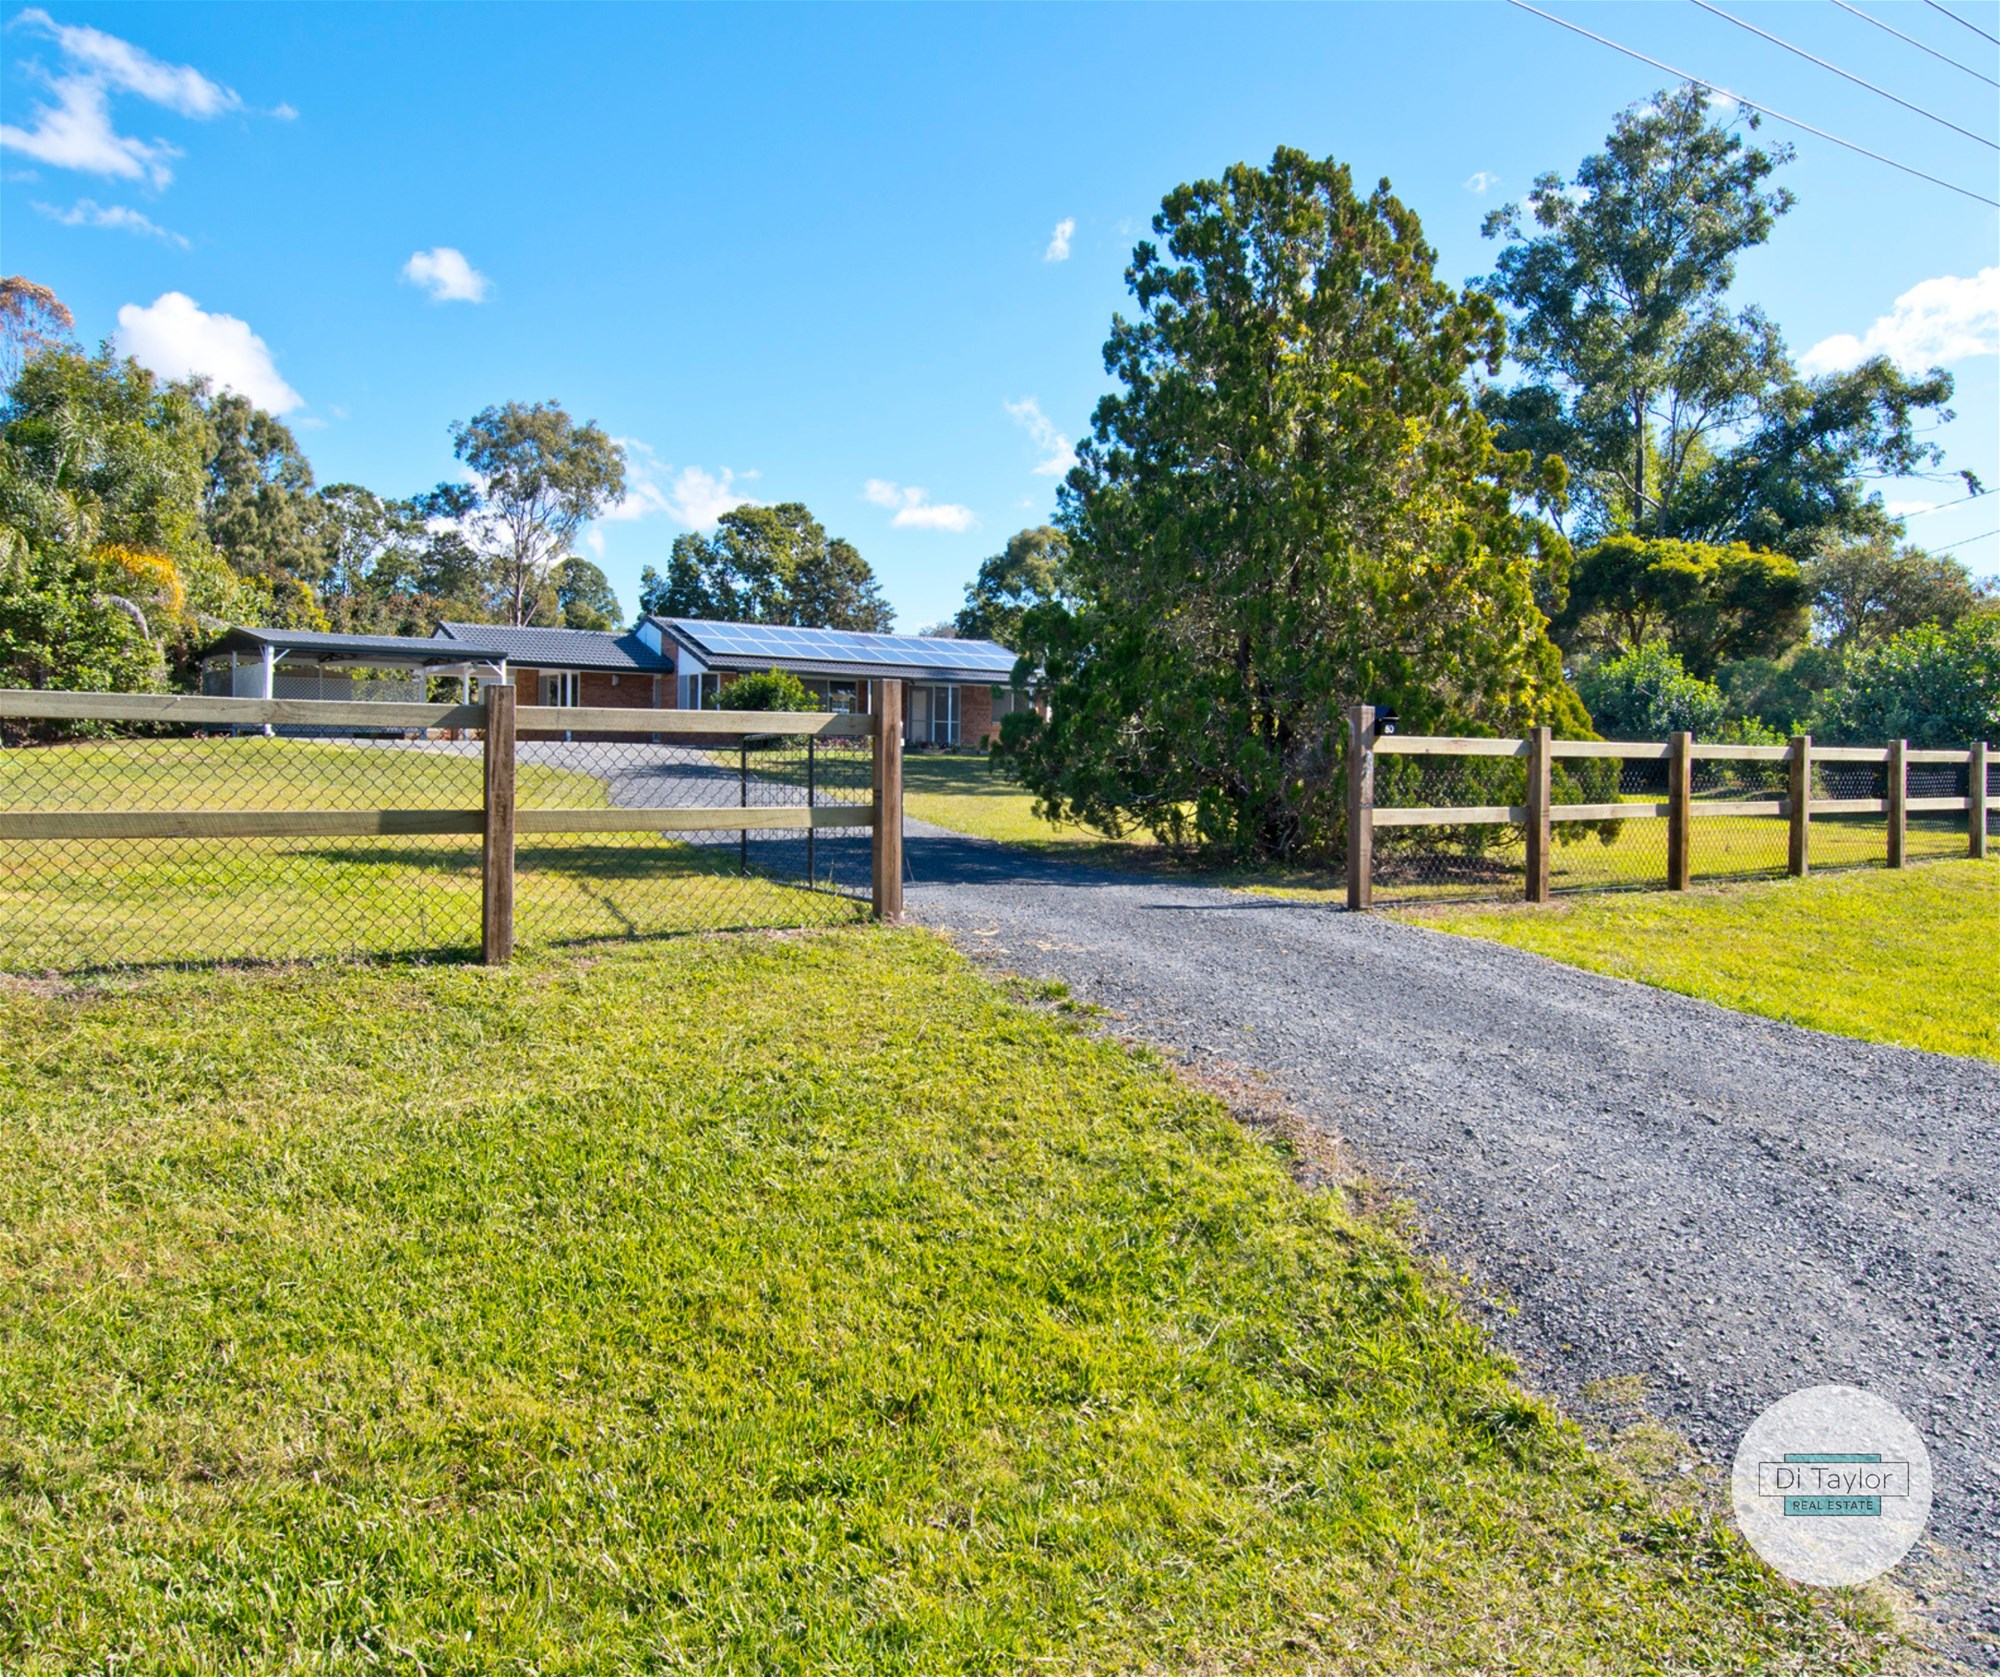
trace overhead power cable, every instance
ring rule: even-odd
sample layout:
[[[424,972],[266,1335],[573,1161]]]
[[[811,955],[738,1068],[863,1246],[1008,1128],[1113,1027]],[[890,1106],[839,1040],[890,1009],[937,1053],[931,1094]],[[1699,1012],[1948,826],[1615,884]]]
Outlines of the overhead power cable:
[[[1727,97],[1739,104],[1920,179],[1999,210],[2000,201],[1936,177],[1737,94],[1727,88],[1695,76],[1529,4],[1524,0],[1508,0],[1509,4],[1690,83]]]
[[[1907,100],[1763,29],[1731,14],[1705,0],[1690,0],[1699,8],[1780,47],[1900,106],[1995,151],[2000,151],[2000,143],[1974,131],[1966,129],[1931,111]]]
[[[1907,518],[1925,516],[1931,513],[1978,499],[1984,498],[1984,492],[1977,495],[1969,494],[1950,501],[1916,509],[1899,516]]]
[[[1903,33],[1879,19],[1844,0],[1830,0],[1835,6],[1856,16],[1927,54],[1972,76],[1993,87],[2000,88],[2000,81],[1939,51],[1925,43]]]
[[[1956,542],[1942,546],[1926,548],[1926,551],[1932,553],[1943,553],[1951,551],[1956,548],[1989,538],[2000,534],[2000,527],[1977,535],[1964,538]]]
[[[2000,45],[2000,38],[1990,34],[1935,0],[1924,0],[1932,8],[1976,34],[1996,45]]]

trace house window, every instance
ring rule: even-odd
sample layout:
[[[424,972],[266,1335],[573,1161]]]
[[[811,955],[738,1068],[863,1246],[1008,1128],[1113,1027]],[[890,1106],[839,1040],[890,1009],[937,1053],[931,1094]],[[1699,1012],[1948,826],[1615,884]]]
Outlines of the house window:
[[[820,707],[830,712],[840,714],[852,714],[860,708],[857,682],[834,680],[807,680],[805,685]]]
[[[955,746],[959,739],[959,714],[958,689],[955,685],[911,685],[906,736],[911,743]]]
[[[719,692],[719,676],[712,672],[683,672],[677,678],[677,707],[684,709],[714,708]]]
[[[997,685],[991,688],[992,700],[991,716],[996,725],[1006,716],[1027,708],[1027,699],[1010,685],[1001,686]]]
[[[579,705],[580,678],[576,671],[546,671],[541,673],[539,682],[540,704],[551,707],[575,707]]]

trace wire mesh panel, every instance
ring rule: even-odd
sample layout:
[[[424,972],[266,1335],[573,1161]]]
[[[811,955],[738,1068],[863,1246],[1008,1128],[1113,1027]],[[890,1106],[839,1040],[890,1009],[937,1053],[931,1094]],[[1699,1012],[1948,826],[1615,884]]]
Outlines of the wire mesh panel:
[[[1885,763],[1828,758],[1815,754],[1812,765],[1812,796],[1815,803],[1864,801],[1877,807],[1856,811],[1823,811],[1816,807],[1811,816],[1810,857],[1814,872],[1885,866],[1887,859],[1887,813],[1880,807],[1888,795],[1888,771]]]
[[[1378,826],[1373,836],[1375,901],[1384,905],[1447,901],[1504,900],[1521,896],[1525,878],[1525,829],[1514,822],[1451,823],[1445,818],[1435,824]],[[1526,763],[1521,757],[1478,755],[1384,755],[1377,756],[1374,768],[1374,805],[1378,811],[1520,807],[1526,798]]]
[[[871,800],[872,750],[869,738],[784,735],[561,738],[524,733],[517,744],[519,833],[516,852],[516,927],[524,945],[702,929],[832,924],[863,916],[871,885],[871,837],[867,826],[732,828],[714,824],[732,812],[842,812],[864,818]],[[538,818],[574,817],[586,826],[590,810],[654,818],[640,831],[547,831]]]
[[[1551,765],[1550,887],[1554,893],[1664,888],[1667,881],[1667,821],[1659,814],[1668,796],[1668,762],[1663,758],[1559,756]],[[1565,806],[1626,805],[1633,811],[1629,818],[1564,819]]]
[[[90,737],[12,743],[0,753],[0,811],[77,816],[63,837],[0,840],[0,968],[28,973],[94,967],[349,955],[453,953],[476,948],[480,930],[480,743],[376,738],[147,731],[97,726]],[[457,812],[468,831],[202,837],[202,814],[266,811],[281,830],[285,815],[306,812],[358,817],[381,811]],[[119,822],[150,813],[141,835],[117,836]]]
[[[1965,857],[1968,851],[1969,819],[1964,803],[1969,794],[1970,764],[1915,761],[1906,766],[1906,792],[1911,806],[1906,817],[1905,856],[1910,863]],[[1928,810],[1918,807],[1924,800],[1949,799],[1961,806],[1954,810]]]
[[[0,971],[46,973],[105,967],[359,956],[461,956],[481,950],[488,763],[482,730],[420,724],[484,718],[484,709],[254,701],[198,697],[0,694],[6,733],[0,756]],[[522,941],[544,943],[755,926],[814,926],[856,919],[868,912],[871,883],[873,740],[865,734],[687,732],[689,717],[656,715],[661,731],[583,735],[523,729],[513,749],[514,893]],[[410,726],[363,726],[358,713],[401,716]],[[244,715],[276,726],[202,726]],[[86,707],[77,721],[58,705]]]
[[[1788,872],[1789,820],[1783,801],[1788,793],[1789,764],[1781,759],[1695,756],[1690,765],[1690,878],[1695,881],[1778,877]],[[1714,812],[1703,805],[1768,805],[1768,812]]]

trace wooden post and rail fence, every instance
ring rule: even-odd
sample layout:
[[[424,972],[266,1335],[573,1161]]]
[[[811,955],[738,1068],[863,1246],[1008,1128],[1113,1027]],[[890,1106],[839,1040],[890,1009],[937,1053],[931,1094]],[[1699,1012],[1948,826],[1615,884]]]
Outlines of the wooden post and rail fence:
[[[1506,739],[1378,734],[1375,706],[1348,709],[1347,907],[1366,910],[1372,901],[1374,834],[1386,828],[1512,825],[1525,829],[1525,901],[1548,902],[1553,831],[1555,824],[1662,819],[1666,824],[1666,881],[1668,890],[1687,890],[1693,874],[1693,823],[1698,818],[1738,816],[1783,817],[1788,823],[1787,872],[1801,878],[1810,872],[1813,816],[1877,814],[1886,818],[1885,861],[1892,869],[1906,866],[1909,815],[1964,811],[1967,819],[1967,855],[1983,859],[1988,853],[1990,750],[1984,741],[1962,750],[1912,749],[1902,739],[1881,747],[1821,746],[1801,735],[1782,746],[1703,744],[1681,731],[1665,742],[1555,741],[1549,728],[1535,728],[1526,738]],[[1523,805],[1379,807],[1375,801],[1378,756],[1520,758],[1526,761],[1526,801]],[[1666,801],[1558,804],[1551,800],[1553,764],[1566,760],[1634,760],[1666,763]],[[1786,764],[1786,792],[1780,797],[1749,800],[1701,800],[1694,797],[1694,765],[1705,760]],[[1882,798],[1821,798],[1811,795],[1815,764],[1881,765],[1886,781]],[[1908,776],[1911,765],[1965,765],[1968,786],[1964,796],[1908,796]]]
[[[868,713],[709,711],[520,706],[512,684],[489,684],[478,703],[460,705],[0,690],[0,719],[154,725],[261,733],[294,728],[318,732],[484,734],[480,808],[300,809],[0,809],[0,841],[478,835],[482,841],[482,955],[488,965],[508,962],[514,950],[515,846],[519,835],[801,830],[811,839],[820,829],[870,830],[873,914],[892,922],[903,913],[901,682],[879,681]],[[733,806],[519,808],[515,742],[522,731],[709,744],[754,736],[870,739],[873,791],[869,803],[818,803],[810,770],[803,803],[749,806],[746,789]]]

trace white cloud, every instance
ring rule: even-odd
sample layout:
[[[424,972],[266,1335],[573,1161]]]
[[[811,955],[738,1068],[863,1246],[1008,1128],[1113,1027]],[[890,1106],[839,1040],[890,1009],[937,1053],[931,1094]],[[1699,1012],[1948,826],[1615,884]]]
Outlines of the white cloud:
[[[1939,503],[1927,500],[1893,500],[1887,502],[1884,509],[1890,517],[1907,517],[1933,510]]]
[[[400,272],[404,281],[423,287],[434,302],[452,301],[483,302],[490,291],[490,280],[471,266],[460,250],[450,247],[435,247],[429,250],[413,253]]]
[[[1500,183],[1500,177],[1495,173],[1484,170],[1474,172],[1464,183],[1465,189],[1477,194],[1484,194]]]
[[[269,114],[273,119],[290,122],[297,119],[299,115],[298,109],[287,102],[282,102],[271,110]]]
[[[881,479],[869,479],[863,489],[863,497],[874,505],[894,509],[891,527],[934,529],[956,532],[968,530],[976,520],[970,508],[952,503],[932,504],[926,490],[912,486],[903,486]]]
[[[1059,476],[1066,474],[1075,464],[1076,458],[1071,443],[1054,425],[1040,408],[1037,400],[1031,396],[1018,401],[1003,402],[1004,409],[1032,438],[1045,457],[1033,468],[1036,475]]]
[[[54,99],[35,108],[33,128],[0,124],[0,145],[54,166],[165,186],[171,178],[170,160],[181,153],[164,140],[144,141],[115,132],[108,97],[113,92],[130,94],[194,120],[204,120],[243,108],[239,95],[190,66],[167,64],[126,41],[88,26],[59,25],[40,8],[29,8],[12,21],[54,41],[65,62],[65,73],[56,77],[37,71]]]
[[[186,294],[170,290],[145,309],[130,303],[119,309],[116,339],[119,350],[164,377],[206,376],[220,388],[235,391],[270,412],[282,415],[302,406],[305,400],[279,374],[267,345],[244,321],[227,315],[206,313]]]
[[[1074,218],[1064,218],[1056,224],[1050,241],[1044,252],[1044,262],[1065,262],[1071,254],[1071,240],[1077,224]]]
[[[602,522],[633,522],[661,514],[693,530],[712,529],[722,515],[740,506],[762,504],[734,487],[737,478],[754,479],[756,472],[737,473],[725,467],[712,472],[697,466],[686,466],[675,473],[650,446],[633,437],[613,438],[626,452],[626,494],[602,516]]]
[[[140,212],[121,205],[102,206],[85,197],[66,210],[37,201],[33,206],[38,212],[65,226],[86,226],[127,231],[146,236],[156,237],[185,249],[189,247],[189,240],[180,234],[157,224]]]
[[[1800,357],[1800,368],[1810,374],[1845,370],[1877,355],[1885,355],[1908,372],[1935,365],[2000,352],[2000,265],[1968,278],[1944,276],[1923,281],[1897,298],[1891,312],[1877,319],[1862,337],[1841,333],[1819,341]]]

